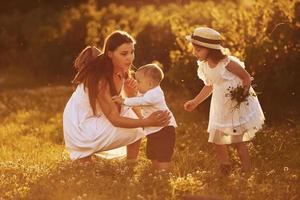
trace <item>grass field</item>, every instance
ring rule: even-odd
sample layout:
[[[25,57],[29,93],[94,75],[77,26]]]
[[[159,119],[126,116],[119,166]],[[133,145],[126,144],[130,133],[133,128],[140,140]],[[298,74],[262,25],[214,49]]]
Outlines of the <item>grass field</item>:
[[[185,196],[192,195],[207,196],[227,200],[251,199],[260,200],[273,199],[292,200],[300,199],[299,177],[300,173],[300,122],[294,119],[275,123],[270,123],[260,132],[250,145],[250,150],[253,166],[250,174],[239,174],[239,163],[235,150],[231,149],[232,156],[235,169],[231,175],[223,178],[218,171],[218,166],[212,146],[207,143],[206,122],[195,113],[190,114],[183,111],[181,100],[173,100],[176,94],[169,94],[170,106],[178,120],[177,138],[172,173],[159,173],[151,171],[150,164],[144,154],[145,141],[143,141],[138,164],[130,167],[125,161],[99,159],[87,164],[70,161],[64,148],[62,128],[62,114],[64,106],[72,91],[71,88],[61,86],[30,89],[13,89],[1,91],[0,96],[0,199],[54,199],[91,199],[116,200],[120,199],[155,200],[181,199]]]

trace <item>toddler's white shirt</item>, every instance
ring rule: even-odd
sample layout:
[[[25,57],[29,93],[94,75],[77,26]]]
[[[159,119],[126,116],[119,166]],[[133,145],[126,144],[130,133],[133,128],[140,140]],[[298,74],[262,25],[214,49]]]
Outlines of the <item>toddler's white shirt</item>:
[[[171,116],[170,122],[168,126],[172,126],[177,127],[177,125],[174,117],[172,113],[166,104],[164,94],[160,86],[158,86],[154,88],[147,91],[147,92],[140,96],[128,98],[125,98],[124,103],[125,105],[130,106],[138,106],[142,107],[142,111],[143,117],[147,117],[153,113],[154,112],[160,110],[168,110]],[[164,127],[145,127],[144,130],[146,135],[156,132],[163,128]]]

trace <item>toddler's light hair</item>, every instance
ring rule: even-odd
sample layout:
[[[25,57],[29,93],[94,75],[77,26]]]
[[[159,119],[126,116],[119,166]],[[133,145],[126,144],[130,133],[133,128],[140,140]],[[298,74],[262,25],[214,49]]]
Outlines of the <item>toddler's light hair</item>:
[[[155,81],[155,83],[160,84],[164,77],[164,74],[161,68],[156,64],[146,64],[148,65],[141,66],[136,72],[142,73],[146,76],[151,78],[151,79]]]

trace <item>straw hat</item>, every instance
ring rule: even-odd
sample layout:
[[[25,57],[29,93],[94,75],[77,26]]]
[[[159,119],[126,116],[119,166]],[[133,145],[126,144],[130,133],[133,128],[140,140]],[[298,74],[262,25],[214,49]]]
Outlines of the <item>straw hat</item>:
[[[199,27],[195,29],[192,35],[188,35],[187,34],[186,39],[192,43],[192,44],[209,48],[214,49],[218,49],[220,50],[224,48],[221,45],[221,34],[215,30],[210,28],[204,27]]]

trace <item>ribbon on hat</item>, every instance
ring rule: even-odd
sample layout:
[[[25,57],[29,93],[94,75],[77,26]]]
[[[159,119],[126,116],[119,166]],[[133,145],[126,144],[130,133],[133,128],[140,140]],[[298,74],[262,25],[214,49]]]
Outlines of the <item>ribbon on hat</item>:
[[[212,44],[221,44],[221,40],[216,40],[204,38],[193,34],[191,36],[192,39],[202,42]]]

